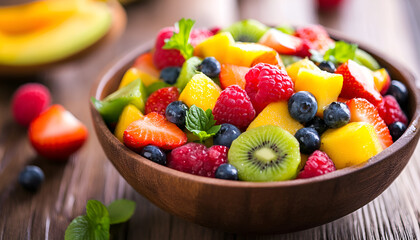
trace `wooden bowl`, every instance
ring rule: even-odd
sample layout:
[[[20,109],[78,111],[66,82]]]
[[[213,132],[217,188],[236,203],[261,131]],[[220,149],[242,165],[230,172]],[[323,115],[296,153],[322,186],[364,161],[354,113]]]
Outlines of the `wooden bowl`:
[[[399,140],[379,154],[373,157],[364,165],[347,168],[309,179],[300,179],[281,182],[270,182],[266,183],[231,181],[196,176],[171,169],[148,160],[124,146],[111,132],[94,106],[90,103],[91,113],[97,136],[107,156],[119,172],[133,188],[163,210],[187,220],[208,227],[236,233],[283,233],[305,229],[327,223],[346,215],[365,205],[384,191],[401,172],[409,160],[417,144],[419,137],[420,96],[413,76],[402,66],[374,51],[360,45],[358,46],[373,55],[383,67],[387,68],[393,79],[397,79],[405,83],[410,91],[408,113],[411,120],[407,130]],[[125,71],[132,65],[135,58],[150,49],[151,44],[139,47],[106,69],[92,89],[91,95],[98,99],[102,99],[117,89],[119,83]],[[333,35],[339,39],[354,42],[337,34]]]

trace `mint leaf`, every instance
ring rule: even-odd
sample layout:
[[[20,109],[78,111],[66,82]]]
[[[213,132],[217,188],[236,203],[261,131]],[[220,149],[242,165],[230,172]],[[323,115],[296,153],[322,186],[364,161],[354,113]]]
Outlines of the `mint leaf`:
[[[74,219],[70,224],[66,230],[65,235],[65,239],[89,239],[109,239],[110,235],[109,233],[110,223],[109,214],[107,208],[100,202],[96,200],[89,200],[87,204],[86,209],[87,215],[80,216]]]
[[[327,50],[324,55],[323,59],[326,61],[330,61],[334,63],[334,64],[338,64],[343,63],[350,59],[353,61],[356,55],[356,51],[358,48],[357,44],[351,44],[343,41],[339,41],[337,42],[336,42],[334,47]]]
[[[113,201],[107,208],[109,213],[110,223],[111,224],[115,224],[125,222],[129,220],[134,213],[136,205],[134,201],[133,201],[122,199]]]
[[[219,125],[214,126],[216,122],[212,113],[211,109],[204,110],[194,105],[187,111],[186,118],[186,128],[191,132],[198,137],[201,143],[212,136],[214,136],[219,130],[221,126]]]
[[[179,31],[174,33],[170,39],[165,40],[166,42],[164,46],[161,48],[166,49],[176,49],[180,51],[180,52],[186,60],[193,56],[194,47],[189,43],[190,32],[195,22],[195,21],[190,19],[186,19],[182,18],[180,21],[175,24],[175,28]]]

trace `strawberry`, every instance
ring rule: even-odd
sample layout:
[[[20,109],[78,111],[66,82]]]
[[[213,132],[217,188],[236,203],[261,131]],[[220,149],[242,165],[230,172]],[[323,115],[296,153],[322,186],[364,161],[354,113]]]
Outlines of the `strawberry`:
[[[385,122],[388,126],[397,121],[401,122],[407,125],[408,122],[407,117],[403,111],[401,109],[399,104],[393,95],[385,95],[387,96],[383,97],[383,101],[377,106],[379,114],[383,118]]]
[[[346,102],[346,103],[350,110],[351,116],[350,122],[364,122],[369,123],[373,125],[383,148],[384,149],[390,146],[393,142],[393,141],[388,128],[384,120],[380,116],[376,107],[369,102],[365,99],[361,98],[354,98]]]
[[[53,159],[62,160],[66,159],[83,145],[88,136],[88,131],[84,124],[77,119],[69,112],[60,105],[53,105],[32,121],[29,127],[29,138],[32,145],[38,153],[40,155],[49,159]]]
[[[177,88],[175,87],[165,87],[167,88],[163,88],[159,89],[151,94],[148,98],[145,105],[145,114],[151,113],[152,112],[156,112],[164,116],[165,115],[166,107],[172,102],[177,101],[179,97],[179,93]]]
[[[167,67],[174,66],[182,67],[183,63],[185,62],[185,58],[181,54],[179,50],[175,49],[161,49],[165,44],[165,40],[171,38],[174,33],[175,29],[174,27],[166,27],[161,30],[158,34],[156,39],[153,57],[153,61],[155,66],[160,70]],[[207,30],[201,29],[193,29],[190,35],[189,42],[194,46],[201,42],[203,40],[213,35],[213,33]]]
[[[313,25],[311,26],[304,27],[296,29],[295,35],[300,38],[300,39],[305,40],[308,42],[311,49],[314,49],[322,53],[326,51],[334,44],[334,40],[331,39],[328,34],[324,27],[323,27],[319,25]]]
[[[185,133],[179,128],[174,124],[165,119],[165,117],[155,112],[151,112],[142,118],[138,120],[133,122],[128,126],[124,132],[123,137],[124,144],[128,147],[136,151],[140,151],[144,146],[149,145],[153,145],[159,147],[163,149],[173,149],[182,145],[187,142],[187,137]]]
[[[307,41],[299,38],[292,35],[286,34],[276,29],[270,29],[259,39],[259,43],[272,48],[280,54],[289,55],[295,55],[303,57],[312,56],[309,52],[310,47]]]
[[[362,66],[351,60],[347,61],[338,67],[335,73],[343,75],[343,84],[341,92],[339,97],[348,98],[364,98],[376,106],[382,101],[382,97],[380,93],[376,90],[373,77],[369,70]]]

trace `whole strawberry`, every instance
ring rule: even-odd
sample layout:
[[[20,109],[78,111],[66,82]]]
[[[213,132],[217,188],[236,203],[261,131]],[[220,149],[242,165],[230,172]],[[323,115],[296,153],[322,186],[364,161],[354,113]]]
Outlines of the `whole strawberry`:
[[[178,88],[174,87],[165,87],[167,88],[163,88],[159,89],[151,94],[148,98],[145,105],[145,114],[151,113],[152,112],[156,112],[164,116],[165,116],[165,111],[168,105],[173,102],[178,100],[179,96]]]
[[[284,100],[288,100],[294,92],[294,85],[291,79],[284,70],[280,69],[276,66],[264,63],[259,63],[250,69],[245,76],[246,82],[245,89],[252,102],[255,109],[258,113],[262,111],[269,103]]]
[[[13,116],[16,122],[23,126],[28,126],[32,120],[36,118],[43,111],[50,105],[51,101],[51,97],[48,88],[41,84],[37,83],[28,83],[19,87],[16,91],[13,96],[11,105]]]
[[[40,155],[49,159],[60,160],[64,160],[66,159],[83,145],[88,136],[88,131],[84,124],[82,123],[69,112],[60,105],[53,105],[42,113],[30,123],[28,134],[32,145],[38,153]]]
[[[249,97],[246,92],[237,85],[232,85],[223,90],[216,102],[215,106],[213,110],[213,114],[217,124],[228,123],[234,125],[240,129],[245,129],[252,121],[255,117],[256,113],[254,108]]]
[[[197,143],[189,143],[172,150],[168,158],[168,167],[181,171],[201,176],[214,177],[216,171],[218,167],[222,164],[227,162],[227,156],[228,148],[224,146],[215,145],[208,149],[204,145]]]

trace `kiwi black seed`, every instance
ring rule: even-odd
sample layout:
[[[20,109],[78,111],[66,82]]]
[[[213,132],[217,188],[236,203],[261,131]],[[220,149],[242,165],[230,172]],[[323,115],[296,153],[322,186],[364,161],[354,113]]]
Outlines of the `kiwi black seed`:
[[[247,131],[240,135],[232,144],[228,154],[228,162],[237,168],[240,180],[261,182],[266,181],[279,181],[292,179],[296,176],[301,159],[299,149],[299,144],[295,137],[285,130],[277,126],[265,125]]]
[[[246,42],[258,42],[258,41],[264,34],[269,28],[265,25],[255,20],[250,19],[246,19],[235,23],[225,29],[221,30],[226,32],[230,32],[235,40],[235,41]]]

